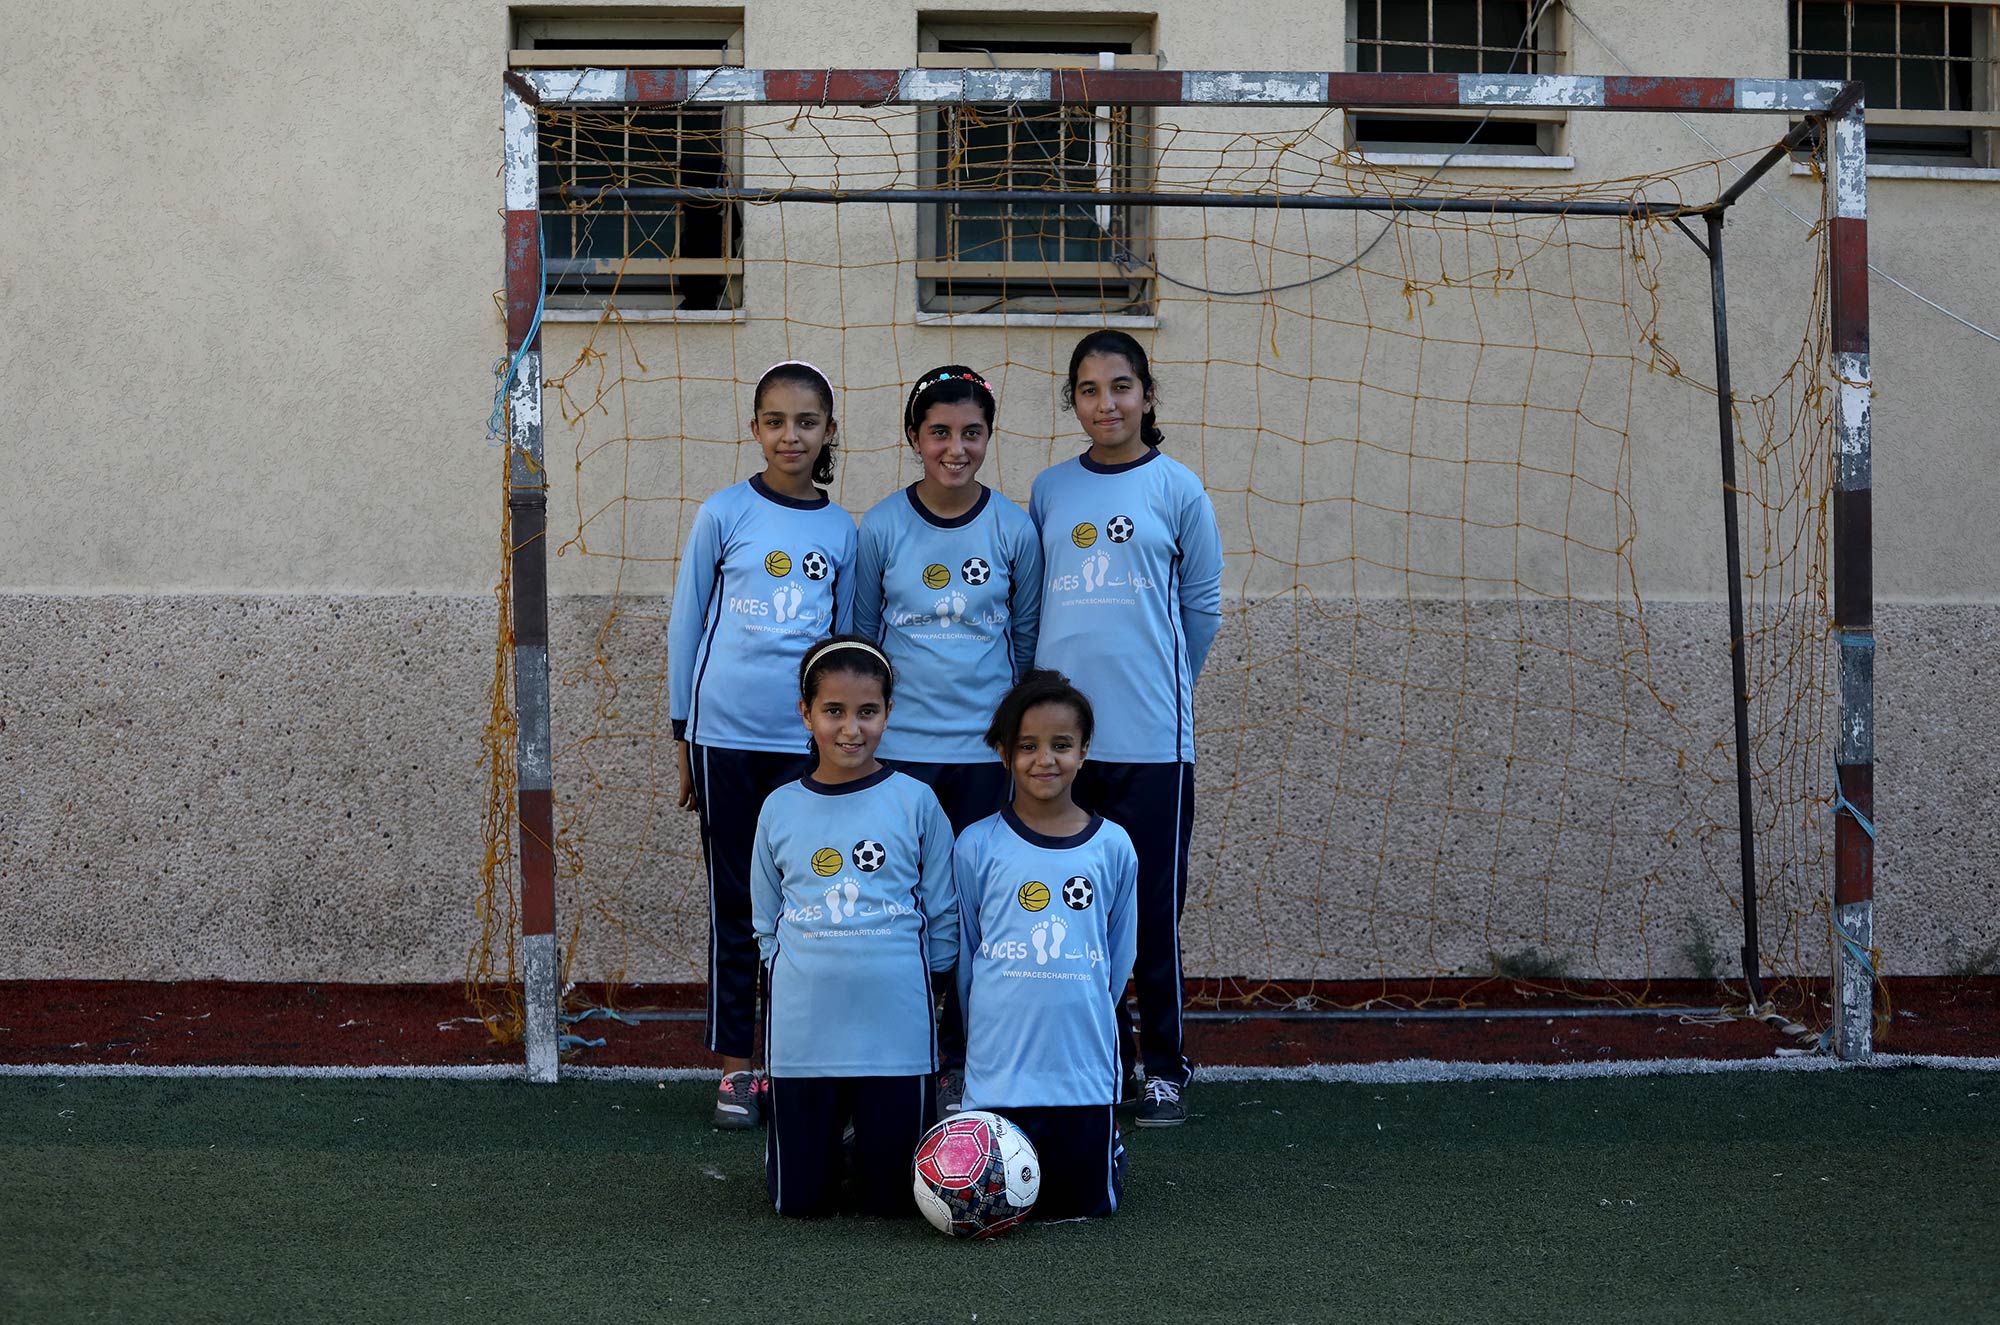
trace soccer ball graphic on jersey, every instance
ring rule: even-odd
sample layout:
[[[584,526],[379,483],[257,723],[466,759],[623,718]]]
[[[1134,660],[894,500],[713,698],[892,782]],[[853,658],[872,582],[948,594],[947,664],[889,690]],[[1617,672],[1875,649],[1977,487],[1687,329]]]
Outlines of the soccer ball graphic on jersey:
[[[1129,541],[1135,531],[1135,523],[1128,517],[1121,514],[1112,518],[1105,526],[1108,538],[1115,543],[1124,543]]]
[[[1089,908],[1092,902],[1094,893],[1090,882],[1085,876],[1073,876],[1064,883],[1062,890],[1062,897],[1065,904],[1069,909],[1081,911]]]
[[[821,552],[814,550],[806,554],[800,561],[800,566],[807,578],[816,581],[823,579],[828,574],[829,566],[826,558]]]
[[[872,840],[862,840],[854,845],[850,858],[857,869],[864,872],[872,872],[880,868],[886,858],[885,850],[879,843]]]
[[[1024,1221],[1040,1192],[1039,1158],[1027,1137],[999,1114],[976,1110],[962,1112],[930,1129],[918,1146],[912,1164],[914,1196],[921,1212],[934,1227],[954,1237],[992,1238]]]
[[[972,557],[962,564],[960,575],[964,583],[974,586],[986,584],[990,577],[991,569],[989,563],[982,558]]]

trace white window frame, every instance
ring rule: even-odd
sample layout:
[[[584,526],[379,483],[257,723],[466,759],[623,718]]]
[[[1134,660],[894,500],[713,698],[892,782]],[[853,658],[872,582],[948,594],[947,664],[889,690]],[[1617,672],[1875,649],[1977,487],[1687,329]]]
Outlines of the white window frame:
[[[516,13],[509,59],[510,68],[697,68],[744,66],[744,23],[741,17],[688,17],[659,16],[603,17],[547,11]],[[542,321],[595,323],[615,301],[618,316],[627,321],[738,322],[746,318],[741,207],[726,211],[720,256],[630,259],[623,267],[631,275],[712,276],[724,278],[727,308],[691,309],[679,307],[677,294],[550,293],[545,298]],[[741,179],[741,114],[725,107],[722,114],[727,178]],[[661,113],[656,109],[625,107],[626,113]],[[603,46],[580,44],[602,40]]]
[[[1124,233],[1142,264],[1124,269],[1107,262],[963,262],[946,254],[940,203],[919,205],[919,258],[915,269],[918,325],[1107,326],[1138,328],[1157,326],[1155,277],[1149,262],[1145,209],[1126,209]],[[1157,69],[1158,65],[1150,25],[1124,21],[1051,21],[1056,16],[1034,15],[1031,21],[968,22],[961,16],[920,14],[917,67],[944,69],[989,68]],[[1128,281],[1142,313],[1022,306],[983,312],[945,308],[940,284],[949,278],[998,280],[1016,275],[1085,282]],[[1113,139],[1113,110],[1109,106],[1092,108],[1092,160],[1098,189],[1114,189],[1118,146]],[[1141,108],[1125,108],[1131,176],[1142,177],[1150,173],[1150,115]],[[941,112],[925,112],[922,123],[927,180],[935,169],[928,156],[943,129]],[[1110,232],[1116,219],[1112,205],[1094,207],[1099,227]],[[1010,50],[941,50],[942,45],[964,46],[1004,42]],[[1060,305],[1059,290],[1041,300],[1031,295],[1012,299]]]
[[[1871,97],[1865,113],[1870,130],[1867,177],[2000,182],[2000,4],[1968,3],[1964,0],[1883,0],[1903,7],[1960,8],[1971,11],[1972,106],[1962,110],[1906,110]],[[1967,158],[1926,161],[1881,150],[1898,127],[1965,129],[1971,136]],[[1798,68],[1803,57],[1801,0],[1786,0],[1786,73]],[[1904,59],[1897,52],[1853,52],[1850,39],[1849,58]],[[1794,175],[1810,174],[1811,166],[1796,159],[1791,168]],[[1851,23],[1852,2],[1845,4]]]

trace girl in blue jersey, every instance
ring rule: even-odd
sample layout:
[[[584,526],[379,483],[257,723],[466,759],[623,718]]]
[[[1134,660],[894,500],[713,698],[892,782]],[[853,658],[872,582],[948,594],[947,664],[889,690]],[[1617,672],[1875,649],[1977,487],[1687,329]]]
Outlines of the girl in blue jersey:
[[[806,655],[798,677],[798,711],[810,732],[815,764],[809,773],[772,791],[758,818],[752,855],[751,902],[755,941],[768,969],[766,1052],[770,1081],[767,1186],[778,1213],[812,1217],[833,1213],[842,1203],[843,1178],[858,1209],[887,1216],[914,1212],[909,1183],[911,1156],[929,1124],[935,1055],[932,972],[948,971],[958,956],[958,914],[952,873],[950,825],[930,788],[881,764],[875,757],[893,699],[893,672],[874,642],[847,634],[820,641]],[[851,1162],[843,1151],[842,1130],[851,1122],[855,1134]]]
[[[922,478],[874,506],[862,517],[857,561],[854,631],[880,642],[902,683],[904,700],[880,747],[883,761],[932,788],[957,832],[1000,809],[1008,797],[1008,770],[993,760],[982,736],[986,717],[1032,661],[1038,625],[1042,570],[1041,549],[1032,520],[1015,503],[977,481],[996,422],[996,401],[990,385],[969,367],[951,363],[922,375],[906,400],[905,437],[922,464]],[[962,1090],[964,1032],[954,987],[947,981],[940,1024],[940,1109],[955,1110]]]
[[[668,630],[670,714],[678,743],[680,808],[698,811],[708,876],[710,927],[706,1044],[722,1057],[723,1074],[712,1118],[719,1128],[749,1128],[762,1121],[759,1094],[749,1061],[755,1030],[759,963],[751,923],[748,870],[757,812],[769,792],[804,772],[794,701],[798,663],[813,640],[850,626],[856,531],[851,517],[818,487],[832,480],[836,430],[831,383],[816,367],[788,360],[765,371],[755,388],[752,429],[767,462],[761,473],[710,496],[697,513],[681,560]]]
[[[1030,510],[1041,535],[1046,573],[1035,663],[1065,672],[1094,703],[1099,726],[1092,758],[1076,779],[1077,803],[1125,827],[1138,854],[1138,951],[1135,975],[1140,1015],[1139,1048],[1146,1082],[1136,1121],[1143,1127],[1185,1122],[1184,1092],[1192,1071],[1183,1044],[1179,919],[1185,900],[1193,809],[1192,691],[1220,623],[1221,542],[1212,505],[1198,476],[1160,451],[1164,439],[1155,421],[1155,385],[1145,353],[1132,336],[1102,329],[1081,338],[1072,354],[1063,395],[1090,439],[1087,453],[1043,471],[1033,485]]]
[[[1031,1139],[1041,1160],[1042,1184],[1034,1213],[1049,1219],[1114,1213],[1123,1191],[1125,1154],[1112,1113],[1120,1094],[1121,1003],[1137,950],[1137,854],[1121,826],[1079,807],[1072,794],[1093,736],[1093,706],[1062,674],[1036,669],[1002,699],[986,735],[1016,787],[1011,804],[960,835],[953,858],[960,916],[957,978],[968,1026],[964,1106],[1001,1112]]]

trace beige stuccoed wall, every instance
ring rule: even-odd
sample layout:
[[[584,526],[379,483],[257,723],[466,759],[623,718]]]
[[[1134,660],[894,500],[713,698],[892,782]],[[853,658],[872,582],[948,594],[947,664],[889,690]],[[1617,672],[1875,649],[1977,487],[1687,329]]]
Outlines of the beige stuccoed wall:
[[[471,940],[482,787],[477,758],[491,668],[499,458],[483,434],[501,328],[497,87],[509,33],[504,5],[110,4],[5,8],[13,75],[0,83],[10,185],[0,203],[0,360],[8,364],[0,431],[15,478],[0,547],[0,976],[436,979],[457,975]],[[1996,346],[1875,281],[1876,591],[1883,608],[1878,751],[1883,945],[1893,971],[1944,970],[2000,937],[1992,886],[1995,710],[1979,666],[2000,636],[2000,542],[1987,407]],[[1694,396],[1649,395],[1632,454],[1641,568],[1664,674],[1712,721],[1713,628],[1721,592],[1711,406]],[[1870,251],[1877,263],[1985,327],[2000,327],[2000,281],[1976,254],[2000,184],[1872,181]],[[1640,72],[1760,76],[1784,72],[1783,7],[1576,2],[1574,11]],[[1046,336],[907,328],[898,362],[1010,363],[996,484],[1017,497],[1072,432],[1049,400],[1046,368],[1074,331]],[[1761,381],[1796,341],[1804,228],[1761,192],[1744,201],[1730,227],[1731,308],[1739,381]],[[1175,67],[1341,67],[1344,33],[1339,5],[1267,4],[1254,24],[1222,6],[1175,2],[1159,6],[1155,40]],[[908,65],[916,52],[915,7],[847,2],[746,5],[746,61],[753,66]],[[631,974],[686,979],[701,952],[688,823],[664,814],[657,854],[611,882],[642,931]],[[1630,174],[1708,155],[1691,128],[1731,152],[1769,141],[1778,119],[1576,115],[1569,134],[1579,180]],[[857,512],[912,473],[893,444],[897,374],[874,357],[798,342],[855,385],[839,497]],[[1333,976],[1473,968],[1536,922],[1491,918],[1415,945],[1320,940],[1306,967]],[[1726,952],[1732,917],[1718,894],[1634,900],[1650,924],[1602,938],[1601,970],[1681,974],[1697,924]],[[1190,922],[1191,968],[1241,974],[1263,932],[1327,923],[1288,911],[1278,886],[1247,928],[1216,906]],[[1235,863],[1214,853],[1258,824],[1215,761],[1206,781],[1202,888],[1226,890]],[[1167,380],[1169,424],[1249,415],[1245,379]],[[1666,330],[1680,346],[1707,346],[1701,271],[1683,252]],[[1221,485],[1248,483],[1244,436],[1212,426],[1184,453]],[[771,302],[753,297],[735,375],[752,376],[785,341]],[[602,604],[577,596],[557,603],[557,665],[583,652]],[[1153,344],[1163,363],[1201,360],[1188,305],[1169,305]],[[755,469],[750,448],[717,446],[688,478],[689,496]],[[1260,692],[1227,674],[1204,683],[1202,710],[1223,726]],[[1565,35],[1575,72],[1618,72],[1606,49],[1574,23]],[[602,592],[601,569],[571,555],[555,565],[558,590]],[[848,318],[897,311],[897,294],[850,285]],[[1769,191],[1811,216],[1815,185],[1780,173]],[[568,363],[586,332],[564,325],[547,333],[550,368]],[[842,247],[864,254],[886,236],[849,220]],[[1065,7],[983,3],[934,11],[1062,13]],[[1484,901],[1447,877],[1435,891],[1471,915]],[[1262,584],[1235,543],[1231,587],[1256,593]],[[775,217],[752,213],[749,246],[770,243]],[[792,312],[840,310],[805,288]],[[642,663],[653,637],[642,629],[625,646]]]

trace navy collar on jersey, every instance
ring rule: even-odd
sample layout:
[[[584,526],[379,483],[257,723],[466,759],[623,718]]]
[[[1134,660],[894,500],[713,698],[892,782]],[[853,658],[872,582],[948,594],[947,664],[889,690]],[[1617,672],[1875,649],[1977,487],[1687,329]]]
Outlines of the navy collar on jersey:
[[[824,491],[817,491],[817,499],[804,499],[791,497],[777,492],[768,486],[760,474],[750,476],[749,482],[754,491],[763,497],[775,503],[788,508],[804,510],[816,510],[829,506],[829,499]]]
[[[971,508],[957,516],[948,518],[937,515],[924,505],[917,492],[917,484],[913,483],[905,489],[911,506],[918,515],[929,524],[939,528],[959,528],[969,524],[978,517],[990,500],[992,490],[981,484],[981,494]]]
[[[884,764],[875,772],[857,780],[838,784],[828,784],[818,781],[809,773],[800,778],[800,782],[807,790],[823,795],[842,795],[855,793],[877,786],[892,776],[894,770]]]
[[[1094,461],[1086,451],[1080,458],[1081,466],[1089,472],[1105,475],[1113,475],[1131,471],[1156,459],[1161,453],[1157,447],[1148,447],[1146,453],[1138,459],[1115,465],[1108,465]]]
[[[1091,813],[1087,826],[1076,834],[1065,836],[1052,836],[1040,833],[1027,827],[1010,804],[1002,807],[1002,817],[1012,830],[1031,845],[1047,849],[1060,850],[1082,846],[1091,840],[1104,822],[1100,816]]]

